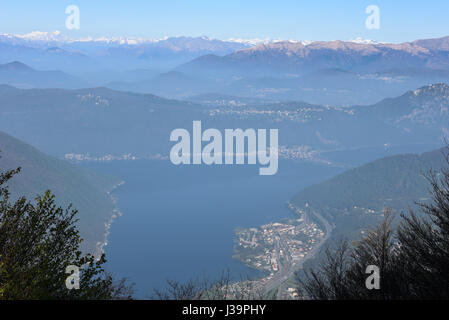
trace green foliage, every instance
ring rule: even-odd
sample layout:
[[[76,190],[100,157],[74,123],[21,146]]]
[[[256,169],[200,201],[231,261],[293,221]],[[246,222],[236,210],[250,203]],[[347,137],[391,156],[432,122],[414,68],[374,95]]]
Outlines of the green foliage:
[[[387,207],[402,209],[407,207],[415,201],[428,196],[428,189],[429,185],[425,178],[424,174],[431,169],[439,170],[445,166],[445,160],[441,149],[419,155],[412,154],[393,156],[377,160],[357,168],[349,170],[325,182],[307,188],[295,195],[293,201],[298,207],[303,207],[307,201],[314,209],[339,212],[345,210],[352,210],[354,206],[382,210]]]
[[[112,276],[108,275],[102,267],[106,261],[104,255],[97,261],[91,254],[83,255],[79,248],[82,241],[76,226],[76,219],[77,211],[69,207],[64,209],[55,205],[55,196],[48,191],[42,196],[38,196],[33,203],[21,196],[16,202],[11,202],[9,189],[5,185],[12,176],[20,171],[19,169],[0,174],[0,299],[101,299],[130,298],[131,290],[123,282],[115,283]],[[81,269],[80,282],[80,289],[67,290],[66,283],[67,276],[66,269],[70,265],[77,266]]]

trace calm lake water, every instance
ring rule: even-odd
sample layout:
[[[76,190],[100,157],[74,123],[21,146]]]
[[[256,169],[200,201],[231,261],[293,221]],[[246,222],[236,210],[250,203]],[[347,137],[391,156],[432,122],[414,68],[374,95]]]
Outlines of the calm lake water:
[[[214,278],[228,268],[235,280],[248,276],[257,276],[256,272],[232,258],[234,229],[239,226],[247,227],[256,226],[293,216],[286,206],[286,202],[298,191],[306,186],[326,179],[343,170],[342,169],[282,160],[276,176],[258,176],[258,166],[174,166],[168,161],[138,160],[140,161],[119,161],[107,163],[91,163],[87,165],[95,170],[121,177],[127,183],[115,191],[123,216],[114,221],[105,251],[108,259],[108,269],[118,277],[127,277],[136,284],[137,296],[144,298],[149,297],[155,288],[164,287],[167,279],[175,279],[181,281],[206,276]]]
[[[169,161],[150,160],[118,161],[106,163],[89,163],[85,165],[98,171],[121,177],[127,183],[115,191],[123,216],[113,222],[108,244],[105,248],[108,261],[108,269],[118,277],[127,277],[136,284],[136,295],[141,298],[151,297],[154,288],[165,287],[167,278],[182,281],[205,276],[215,278],[223,271],[229,268],[234,279],[238,280],[248,275],[254,277],[258,274],[232,258],[234,229],[239,226],[246,227],[256,226],[293,216],[285,204],[297,192],[307,186],[327,179],[344,170],[343,168],[293,161],[280,161],[278,173],[274,176],[258,176],[258,166],[174,166]],[[331,154],[326,155],[335,161],[356,166],[377,158],[394,154],[432,150],[436,147],[419,145],[391,148],[368,148]]]

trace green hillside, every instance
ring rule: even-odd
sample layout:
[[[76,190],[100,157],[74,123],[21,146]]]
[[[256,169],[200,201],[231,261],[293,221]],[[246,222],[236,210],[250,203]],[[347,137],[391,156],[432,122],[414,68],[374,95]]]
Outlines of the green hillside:
[[[52,157],[44,154],[35,148],[0,131],[0,170],[12,169],[22,167],[21,173],[13,178],[9,184],[14,199],[23,194],[29,199],[33,199],[39,194],[43,194],[48,188],[55,194],[58,205],[65,206],[72,204],[79,212],[79,224],[81,235],[84,239],[83,249],[93,253],[97,248],[97,242],[104,242],[106,229],[105,225],[112,217],[115,207],[112,199],[108,193],[120,182],[119,178],[100,175],[89,170]]]
[[[349,170],[325,182],[311,186],[296,194],[292,201],[295,206],[318,212],[336,226],[331,236],[344,235],[350,237],[356,237],[361,229],[367,228],[381,219],[384,208],[391,208],[397,212],[406,211],[418,201],[426,201],[429,196],[428,190],[429,186],[424,174],[428,173],[430,169],[438,170],[446,165],[445,159],[443,155],[445,149],[441,149],[420,155],[412,154],[401,155],[384,158],[354,169]]]

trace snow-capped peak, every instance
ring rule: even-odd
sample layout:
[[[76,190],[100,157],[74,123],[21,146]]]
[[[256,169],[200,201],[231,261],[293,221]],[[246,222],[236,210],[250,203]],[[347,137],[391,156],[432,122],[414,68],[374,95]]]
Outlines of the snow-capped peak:
[[[0,40],[16,43],[21,43],[25,42],[31,45],[41,46],[45,43],[63,43],[86,42],[93,42],[109,44],[128,45],[134,45],[150,43],[155,43],[168,40],[172,37],[167,37],[152,39],[154,38],[122,37],[96,37],[89,36],[81,38],[70,38],[59,31],[50,32],[34,31],[26,34],[0,34]],[[237,43],[249,46],[254,46],[262,44],[266,44],[280,42],[300,43],[307,46],[311,41],[286,40],[280,39],[273,39],[267,38],[263,39],[257,38],[229,38],[231,39],[221,40],[220,41]],[[197,38],[207,41],[211,41],[216,40],[204,35],[203,35]]]
[[[357,39],[349,40],[349,42],[351,42],[361,44],[378,44],[378,42],[374,40],[368,39],[364,39],[360,37],[355,38]]]
[[[35,41],[63,41],[68,40],[68,38],[62,35],[60,31],[49,32],[33,31],[32,32],[25,34],[20,35],[20,34],[11,36],[14,37],[19,38],[24,40]]]

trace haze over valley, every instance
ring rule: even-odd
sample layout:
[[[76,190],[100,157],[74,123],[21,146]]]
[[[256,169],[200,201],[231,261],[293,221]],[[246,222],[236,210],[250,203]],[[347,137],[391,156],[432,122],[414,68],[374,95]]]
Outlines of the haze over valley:
[[[392,43],[363,40],[310,41],[230,38],[226,40],[183,36],[154,39],[138,37],[99,37],[71,38],[61,32],[34,32],[26,34],[0,34],[0,167],[2,171],[21,167],[21,173],[7,183],[15,200],[24,194],[30,201],[50,188],[61,207],[72,204],[79,212],[77,225],[84,240],[82,250],[100,256],[102,252],[108,256],[107,270],[136,283],[136,298],[151,298],[154,289],[166,289],[168,278],[184,282],[204,274],[215,277],[229,267],[234,295],[241,284],[249,284],[265,298],[298,299],[297,277],[305,267],[314,268],[323,260],[325,247],[337,243],[341,235],[355,241],[384,218],[386,207],[404,213],[418,201],[429,201],[429,184],[421,173],[445,168],[444,147],[449,138],[449,36]],[[191,132],[194,121],[201,121],[203,128],[224,132],[228,129],[276,129],[279,135],[278,149],[259,150],[279,157],[278,172],[272,176],[259,176],[257,167],[248,163],[249,151],[244,154],[245,163],[241,165],[174,165],[170,159],[171,133],[180,128]],[[201,136],[199,140],[203,147],[208,140]]]

